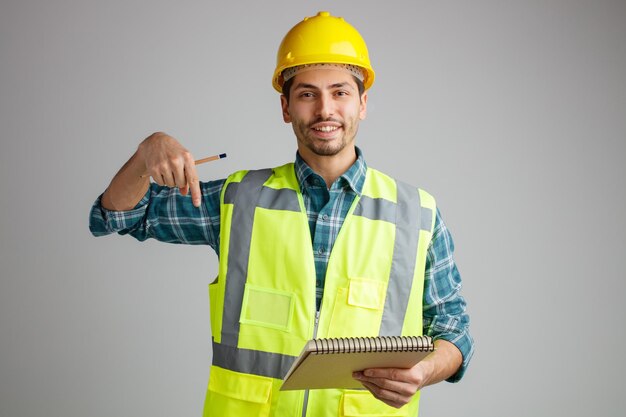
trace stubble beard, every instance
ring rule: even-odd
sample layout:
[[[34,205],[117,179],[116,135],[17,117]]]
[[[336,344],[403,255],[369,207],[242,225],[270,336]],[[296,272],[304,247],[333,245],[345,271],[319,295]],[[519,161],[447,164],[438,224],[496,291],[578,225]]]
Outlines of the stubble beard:
[[[341,152],[347,145],[353,141],[356,134],[358,125],[355,123],[341,123],[341,127],[343,131],[339,140],[326,141],[312,136],[310,126],[321,121],[321,120],[317,120],[309,125],[301,121],[296,122],[292,120],[292,127],[299,143],[316,155],[321,156],[334,156]],[[332,120],[337,122],[337,120]]]

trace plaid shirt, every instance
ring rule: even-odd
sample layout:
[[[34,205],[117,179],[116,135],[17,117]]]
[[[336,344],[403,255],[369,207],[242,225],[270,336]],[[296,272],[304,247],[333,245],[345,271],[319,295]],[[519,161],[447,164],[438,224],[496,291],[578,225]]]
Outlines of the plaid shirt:
[[[151,238],[170,243],[189,244],[202,244],[211,246],[219,256],[220,219],[220,196],[225,180],[201,182],[203,201],[200,208],[194,208],[189,197],[181,195],[178,189],[159,186],[153,183],[146,194],[133,210],[125,211],[110,211],[101,207],[101,196],[97,199],[92,208],[90,218],[90,230],[96,237],[113,233],[129,234],[141,241]],[[427,253],[425,275],[423,309],[423,333],[437,339],[444,339],[456,345],[463,355],[463,363],[459,371],[447,381],[455,382],[461,379],[473,354],[474,343],[469,331],[469,319],[464,298],[460,295],[461,279],[453,258],[454,243],[437,209],[433,237]],[[358,157],[355,163],[327,189],[324,179],[314,172],[297,153],[295,164],[296,175],[301,188],[311,233],[316,271],[316,294],[319,308],[324,286],[324,279],[329,258],[334,243],[352,202],[361,192],[364,182],[367,168],[360,149],[356,148]]]

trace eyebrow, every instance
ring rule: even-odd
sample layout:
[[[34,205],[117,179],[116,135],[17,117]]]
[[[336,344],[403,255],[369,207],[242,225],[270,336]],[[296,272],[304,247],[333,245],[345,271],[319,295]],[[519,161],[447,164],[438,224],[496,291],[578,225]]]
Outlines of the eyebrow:
[[[303,89],[310,89],[319,90],[321,89],[317,86],[312,84],[304,83],[299,83],[292,89],[296,90]],[[338,83],[334,83],[329,86],[330,89],[339,88],[343,88],[347,87],[353,90],[354,90],[354,87],[348,82],[342,82]]]

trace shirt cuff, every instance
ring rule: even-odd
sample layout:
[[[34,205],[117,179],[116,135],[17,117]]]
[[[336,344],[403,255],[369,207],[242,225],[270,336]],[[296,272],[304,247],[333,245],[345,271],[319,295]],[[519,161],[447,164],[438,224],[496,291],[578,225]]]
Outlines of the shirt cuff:
[[[97,198],[92,207],[90,214],[90,231],[95,236],[102,236],[114,233],[126,234],[133,230],[138,223],[144,218],[150,198],[150,188],[133,209],[124,211],[109,210],[103,207],[101,203],[102,195]]]
[[[455,345],[461,353],[463,358],[462,364],[456,373],[445,381],[453,383],[460,381],[464,375],[474,352],[474,342],[471,336],[467,330],[466,330],[461,333],[444,333],[433,335],[433,340],[445,340]]]

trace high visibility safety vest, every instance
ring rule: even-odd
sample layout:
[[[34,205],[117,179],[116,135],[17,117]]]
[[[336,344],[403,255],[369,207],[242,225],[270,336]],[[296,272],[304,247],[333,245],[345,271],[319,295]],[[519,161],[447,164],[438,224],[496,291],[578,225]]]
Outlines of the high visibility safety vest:
[[[204,417],[234,417],[417,416],[419,393],[404,407],[396,409],[376,399],[366,390],[340,390],[280,391],[281,381],[307,341],[313,338],[403,335],[422,335],[422,305],[426,252],[431,239],[435,216],[435,201],[428,193],[397,181],[368,167],[362,195],[355,198],[335,242],[328,264],[321,308],[316,316],[316,277],[310,231],[305,207],[292,163],[273,169],[237,172],[227,179],[222,192],[219,276],[209,287],[213,344],[213,357],[204,411]]]

